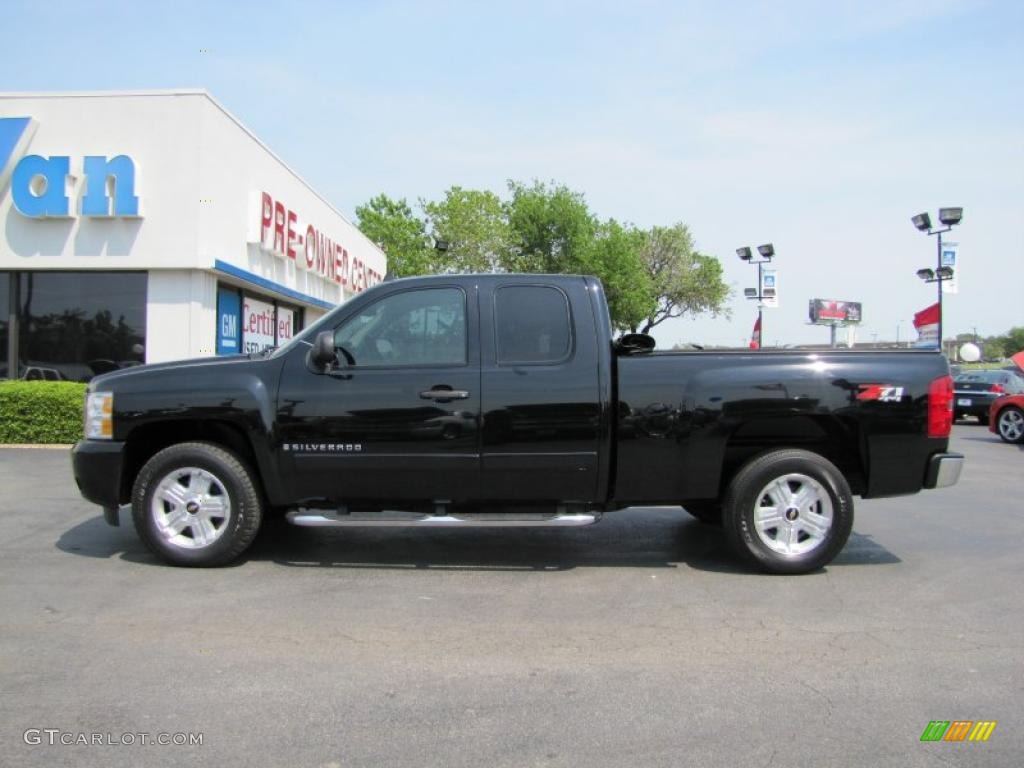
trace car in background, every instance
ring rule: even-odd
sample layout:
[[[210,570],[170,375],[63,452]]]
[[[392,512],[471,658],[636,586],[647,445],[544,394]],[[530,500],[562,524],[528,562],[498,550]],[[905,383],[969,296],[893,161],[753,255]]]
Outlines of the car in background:
[[[1024,443],[1024,394],[1013,394],[998,398],[991,406],[989,418],[989,429],[998,435],[1005,442],[1013,444]]]
[[[1024,377],[1014,371],[1002,370],[974,370],[960,373],[954,380],[954,420],[960,420],[967,416],[976,416],[981,424],[989,424],[990,408],[995,401],[1004,395],[1024,395]]]
[[[27,366],[21,378],[27,381],[68,381],[67,377],[57,369],[48,367],[32,366]]]

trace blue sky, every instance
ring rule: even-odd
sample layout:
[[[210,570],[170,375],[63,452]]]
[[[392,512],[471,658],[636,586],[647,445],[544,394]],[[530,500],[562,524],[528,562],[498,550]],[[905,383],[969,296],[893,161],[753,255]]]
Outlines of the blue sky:
[[[205,87],[346,214],[378,191],[410,199],[436,196],[452,184],[503,190],[506,179],[556,179],[584,192],[596,213],[644,225],[687,222],[702,249],[721,258],[736,292],[731,318],[667,322],[658,340],[737,344],[749,336],[756,308],[742,299],[742,288],[754,285],[754,269],[737,261],[735,247],[771,241],[777,247],[781,306],[765,313],[767,343],[826,341],[827,330],[805,326],[808,299],[823,296],[864,302],[864,340],[910,335],[912,314],[934,300],[934,290],[913,276],[918,267],[934,265],[934,239],[915,232],[910,216],[945,205],[963,205],[965,222],[954,234],[962,252],[961,293],[946,299],[946,332],[996,333],[1024,323],[1024,3],[954,1],[778,2],[487,3],[422,2],[157,3],[14,2],[5,7],[5,65],[0,73],[0,91]]]

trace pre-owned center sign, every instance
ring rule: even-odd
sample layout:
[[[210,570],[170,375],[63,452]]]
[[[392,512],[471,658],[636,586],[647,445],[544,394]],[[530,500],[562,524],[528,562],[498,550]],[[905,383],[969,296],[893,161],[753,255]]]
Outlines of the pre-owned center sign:
[[[305,222],[297,213],[280,200],[275,200],[268,192],[252,192],[252,213],[249,241],[280,258],[294,262],[297,268],[313,272],[325,279],[336,282],[348,291],[359,292],[382,281],[383,277],[361,259],[351,254],[344,245],[310,222]]]

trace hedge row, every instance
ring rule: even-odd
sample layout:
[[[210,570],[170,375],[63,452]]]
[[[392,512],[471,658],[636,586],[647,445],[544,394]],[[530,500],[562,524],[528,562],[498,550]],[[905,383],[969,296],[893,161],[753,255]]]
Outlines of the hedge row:
[[[85,384],[72,382],[14,381],[0,381],[0,443],[72,443],[82,438]]]

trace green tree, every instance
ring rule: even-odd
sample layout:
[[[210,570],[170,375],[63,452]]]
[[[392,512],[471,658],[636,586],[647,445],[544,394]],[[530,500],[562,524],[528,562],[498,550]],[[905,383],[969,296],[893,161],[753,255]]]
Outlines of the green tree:
[[[654,308],[631,328],[646,333],[659,324],[670,318],[707,313],[717,315],[725,311],[725,304],[731,292],[723,277],[723,269],[717,258],[700,253],[695,249],[691,233],[686,225],[678,223],[670,227],[654,227],[646,233],[645,240],[640,250],[640,258],[655,298]]]
[[[529,186],[511,180],[508,185],[511,198],[507,204],[508,220],[511,238],[511,247],[504,265],[509,272],[572,273],[582,271],[585,254],[592,247],[597,231],[597,222],[587,205],[583,195],[564,186],[535,181]]]
[[[1018,326],[1010,329],[1003,337],[1003,353],[1006,357],[1010,357],[1024,350],[1024,326]]]
[[[507,262],[510,248],[510,232],[503,203],[493,192],[466,189],[454,186],[445,192],[444,200],[433,202],[421,200],[420,205],[426,214],[434,238],[448,242],[448,249],[438,266],[440,272],[499,272]]]
[[[433,273],[435,253],[428,238],[424,221],[415,217],[411,208],[405,199],[394,200],[383,194],[379,194],[366,203],[356,208],[357,226],[368,238],[380,245],[387,255],[388,271],[399,277]]]
[[[993,336],[983,340],[982,345],[982,357],[987,360],[998,359],[1004,357],[1004,337],[998,336]]]
[[[599,276],[604,286],[613,323],[617,329],[635,328],[647,317],[655,311],[656,299],[651,281],[644,268],[641,252],[645,242],[645,233],[629,225],[622,225],[613,219],[598,225],[594,238],[589,247],[582,251],[578,271]]]

